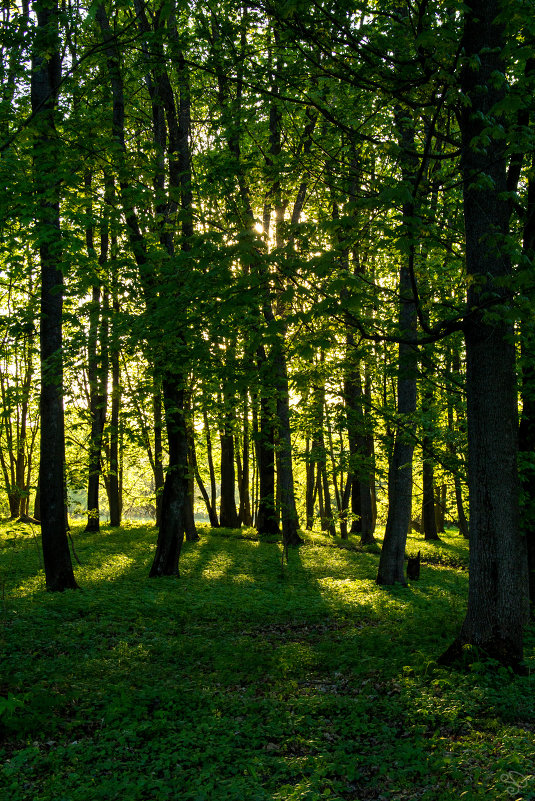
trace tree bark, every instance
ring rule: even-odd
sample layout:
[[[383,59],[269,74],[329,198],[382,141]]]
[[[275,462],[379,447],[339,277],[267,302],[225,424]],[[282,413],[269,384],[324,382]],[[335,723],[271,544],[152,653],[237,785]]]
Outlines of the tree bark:
[[[522,382],[521,386],[522,412],[519,430],[519,448],[521,459],[521,478],[523,494],[521,512],[521,530],[526,539],[528,563],[528,576],[531,616],[535,618],[535,468],[533,464],[533,455],[535,451],[535,331],[532,319],[532,306],[530,302],[527,312],[521,324],[521,336]],[[524,231],[523,251],[533,263],[535,256],[535,183],[532,172],[528,181],[528,200]],[[535,154],[531,162],[532,171],[535,169]],[[532,62],[529,66],[533,70],[535,66]]]
[[[243,395],[243,453],[240,484],[239,488],[240,500],[240,505],[238,515],[240,525],[251,526],[252,522],[250,494],[250,470],[249,466],[250,462],[249,457],[250,440],[249,427],[249,411],[248,394],[246,390]]]
[[[523,657],[523,629],[526,619],[528,597],[526,543],[520,535],[518,521],[517,436],[517,403],[515,353],[512,325],[507,318],[507,306],[512,295],[507,278],[512,272],[507,246],[510,207],[504,200],[506,185],[505,147],[500,139],[491,137],[484,148],[480,143],[482,134],[494,114],[494,105],[504,97],[503,87],[492,76],[504,74],[503,53],[505,42],[504,24],[496,19],[502,8],[498,0],[472,0],[465,14],[463,44],[466,61],[462,76],[461,89],[465,101],[461,112],[462,162],[467,272],[470,278],[468,293],[468,316],[465,324],[469,494],[470,504],[470,558],[468,608],[459,636],[439,661],[447,663],[460,657],[463,645],[467,644],[520,671]],[[503,307],[493,309],[492,317],[481,308],[490,295],[503,298]]]
[[[436,424],[433,391],[432,387],[426,382],[423,389],[421,403],[423,411],[431,418],[424,425],[424,430],[422,436],[422,522],[424,539],[428,541],[439,541],[436,512],[434,479],[434,469],[432,455],[433,440],[431,434]]]
[[[221,479],[220,488],[220,513],[219,517],[221,526],[231,528],[239,528],[239,522],[235,499],[235,471],[234,454],[233,411],[231,399],[226,391],[224,391],[222,428],[220,434],[221,456],[220,475]]]
[[[92,297],[89,314],[88,357],[88,376],[90,396],[89,409],[91,424],[89,447],[88,482],[87,502],[88,518],[85,530],[89,532],[100,531],[99,497],[99,487],[101,471],[101,453],[106,414],[108,370],[108,359],[107,348],[108,320],[104,318],[103,303],[101,309],[101,285],[95,282],[92,288]],[[109,237],[107,211],[105,207],[101,229],[100,252],[98,262],[100,269],[107,263]],[[93,227],[91,221],[86,230],[86,245],[89,259],[93,258],[95,254],[93,239]],[[91,173],[87,172],[85,179],[87,194],[91,196]],[[88,200],[88,213],[92,214],[92,202]],[[100,339],[100,370],[98,348],[100,332]],[[104,204],[110,201],[108,192]]]
[[[34,7],[37,19],[36,38],[32,55],[31,100],[35,131],[33,162],[37,208],[36,215],[41,271],[41,315],[40,338],[41,376],[41,441],[40,474],[42,541],[46,583],[48,591],[61,591],[78,587],[73,572],[65,525],[65,455],[63,393],[62,320],[63,295],[62,252],[60,223],[59,176],[59,146],[54,122],[55,102],[61,79],[61,65],[59,49],[57,2],[42,2],[35,0]]]
[[[158,379],[154,376],[153,385],[153,409],[154,431],[154,463],[153,470],[155,490],[156,526],[160,526],[161,520],[162,497],[165,480],[163,462],[163,453],[162,430],[163,425],[162,414],[161,387]]]
[[[258,509],[256,524],[257,530],[260,536],[279,536],[279,528],[275,500],[275,444],[274,403],[271,394],[262,380],[261,390],[259,424],[259,429],[257,441],[257,457],[259,482]],[[257,352],[260,374],[266,369],[266,355],[263,345]]]
[[[414,212],[414,198],[405,202],[402,210],[404,235],[409,238],[408,255],[402,254],[399,284],[399,330],[405,341],[399,344],[398,353],[397,406],[398,420],[396,427],[394,445],[388,473],[388,514],[377,579],[379,585],[392,585],[398,582],[405,585],[404,566],[405,545],[411,518],[412,500],[412,464],[414,445],[414,413],[416,409],[417,388],[416,384],[417,366],[417,348],[410,342],[416,338],[417,316],[411,281],[411,273],[414,268],[415,245],[411,231]],[[397,108],[395,115],[403,153],[402,178],[411,193],[414,174],[414,130],[412,122],[404,118],[402,109]]]
[[[210,480],[210,507],[211,511],[210,516],[211,527],[219,527],[219,523],[216,510],[216,501],[217,495],[215,471],[213,459],[212,444],[208,416],[205,405],[203,408],[203,418],[206,442],[206,449]]]
[[[186,524],[186,506],[188,502],[188,486],[187,437],[184,416],[184,390],[176,384],[164,380],[163,385],[164,404],[169,452],[169,464],[166,476],[162,498],[162,519],[159,527],[156,553],[149,573],[150,577],[169,575],[179,576],[179,560]]]

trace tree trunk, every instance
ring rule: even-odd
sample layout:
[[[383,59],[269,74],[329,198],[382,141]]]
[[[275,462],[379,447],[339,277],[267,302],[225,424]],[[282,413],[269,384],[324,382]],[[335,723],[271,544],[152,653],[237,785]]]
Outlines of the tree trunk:
[[[434,470],[432,454],[433,448],[432,432],[436,425],[436,411],[435,407],[433,389],[429,382],[424,380],[424,386],[421,398],[421,407],[426,416],[423,427],[422,440],[422,487],[423,491],[422,502],[422,524],[425,541],[438,541],[437,508],[435,503]],[[429,352],[427,359],[421,361],[423,365],[431,361]]]
[[[468,540],[469,535],[469,528],[464,509],[462,487],[460,473],[460,465],[453,440],[448,447],[450,457],[458,464],[453,470],[454,487],[457,512],[457,521],[460,533]],[[454,432],[454,408],[450,393],[448,393],[446,401],[447,403],[447,412],[448,430],[452,436]],[[460,370],[459,356],[454,344],[453,351],[454,360],[452,360],[451,368],[457,375]],[[449,365],[447,362],[447,372],[449,372]]]
[[[36,489],[34,501],[34,506],[33,515],[36,520],[41,520],[40,494],[40,486],[38,481]]]
[[[110,516],[110,526],[119,527],[121,523],[122,511],[122,500],[119,457],[121,392],[120,377],[119,344],[117,329],[118,324],[117,319],[119,311],[119,304],[116,289],[114,289],[111,345],[110,350],[111,374],[112,378],[109,438],[109,470],[107,484],[108,499]]]
[[[442,657],[440,662],[447,663],[461,657],[463,644],[469,644],[504,664],[520,670],[523,657],[523,629],[526,619],[528,595],[526,545],[518,530],[517,429],[517,401],[514,336],[505,310],[512,294],[506,279],[511,273],[510,257],[502,243],[507,242],[510,208],[504,197],[506,190],[505,148],[499,139],[491,138],[484,150],[480,143],[494,105],[504,97],[503,85],[496,82],[492,76],[505,72],[502,57],[505,41],[504,24],[496,21],[502,5],[496,0],[471,0],[470,8],[465,11],[463,46],[466,58],[461,90],[466,100],[461,114],[462,162],[467,272],[469,277],[468,304],[470,314],[465,323],[469,493],[470,505],[470,558],[468,608],[459,636]],[[491,317],[480,308],[490,298],[503,298],[503,308],[496,307]]]
[[[360,362],[355,351],[355,344],[353,335],[349,332],[346,337],[349,365],[344,384],[344,397],[346,406],[351,478],[351,509],[353,518],[350,534],[360,534],[362,546],[375,543],[372,504],[369,479],[371,467],[368,453],[369,447],[369,437],[366,431],[366,422],[364,412],[364,398],[360,368]]]
[[[306,494],[305,498],[306,508],[306,530],[312,530],[313,526],[314,518],[315,490],[315,462],[313,459],[310,444],[310,438],[307,433],[306,442]]]
[[[165,480],[163,462],[163,453],[162,430],[163,425],[162,412],[161,391],[160,382],[154,377],[153,386],[153,409],[154,431],[154,466],[153,470],[155,490],[156,526],[159,526],[161,522],[161,512],[163,489]]]
[[[286,363],[286,355],[284,351],[284,337],[282,333],[275,346],[274,361],[274,369],[277,392],[276,399],[276,404],[278,427],[278,446],[279,450],[278,469],[282,531],[284,545],[293,546],[301,545],[304,541],[298,533],[299,524],[295,500],[292,457],[288,377]]]
[[[41,383],[41,397],[40,401],[41,425],[40,490],[44,502],[41,506],[42,541],[46,583],[48,591],[59,591],[77,587],[73,572],[65,526],[65,456],[63,394],[62,328],[63,278],[61,266],[62,252],[58,187],[59,149],[54,120],[55,101],[61,78],[61,65],[59,48],[57,3],[35,1],[34,8],[37,18],[36,38],[32,55],[31,99],[35,130],[33,164],[37,200],[36,222],[41,268],[41,324],[40,329]]]
[[[330,493],[330,489],[327,471],[325,462],[318,466],[319,473],[318,477],[318,481],[321,481],[321,484],[323,492],[323,502],[324,514],[322,524],[322,530],[326,530],[332,537],[336,537],[336,531]]]
[[[186,506],[188,502],[188,463],[187,436],[184,417],[184,390],[174,381],[167,378],[163,381],[164,404],[169,452],[169,464],[166,476],[162,498],[162,518],[158,533],[156,553],[149,573],[150,577],[169,575],[179,576],[179,559],[186,526]]]
[[[434,486],[434,475],[433,464],[428,454],[431,443],[430,439],[426,436],[423,441],[422,480],[423,491],[422,504],[422,524],[425,541],[436,541],[440,539],[438,536],[435,509]]]
[[[219,527],[219,522],[217,518],[216,505],[217,494],[215,472],[213,458],[212,445],[208,417],[206,406],[203,409],[203,417],[206,441],[206,448],[210,479],[210,520],[212,527]]]
[[[239,524],[235,498],[235,476],[234,453],[234,435],[232,429],[232,415],[228,405],[228,398],[225,398],[224,404],[225,406],[223,424],[223,428],[220,435],[221,453],[220,516],[220,526],[231,528],[238,528]]]
[[[191,542],[198,541],[200,538],[195,525],[194,506],[195,479],[193,469],[191,463],[189,464],[188,479],[187,500],[185,506],[185,531],[186,541]]]
[[[533,464],[533,455],[535,451],[535,332],[532,319],[532,301],[527,308],[527,313],[522,321],[521,333],[522,383],[521,387],[522,413],[519,431],[519,449],[522,460],[521,478],[523,494],[521,512],[521,529],[526,539],[528,563],[528,575],[531,616],[535,618],[535,468]],[[528,180],[528,198],[524,232],[523,251],[533,264],[535,257],[535,181],[533,177],[535,168],[535,153],[531,161],[532,171]],[[535,70],[535,63],[529,62],[526,72]]]
[[[437,533],[444,533],[445,529],[445,524],[447,500],[447,485],[443,483],[443,484],[435,486],[434,490],[435,492],[435,502],[434,506],[435,510],[435,522]]]
[[[91,427],[89,449],[88,481],[87,502],[88,517],[85,532],[91,532],[100,531],[99,500],[100,454],[103,424],[100,406],[100,396],[98,382],[97,336],[100,308],[100,286],[96,285],[93,288],[90,312],[90,321],[88,343],[88,374],[90,398],[90,409]]]
[[[417,322],[416,307],[411,284],[411,273],[414,268],[415,245],[412,232],[414,209],[414,198],[405,202],[402,209],[404,234],[409,240],[407,256],[402,252],[399,285],[399,332],[406,341],[399,344],[397,392],[397,406],[398,420],[395,433],[394,447],[388,473],[388,513],[377,579],[377,584],[392,585],[398,582],[405,585],[404,566],[405,545],[411,519],[412,497],[412,464],[414,445],[414,423],[413,416],[416,409],[416,399],[417,351],[411,340],[415,339]],[[403,180],[411,193],[415,170],[414,159],[414,128],[411,120],[407,120],[402,109],[398,107],[395,112],[396,124],[403,153],[402,174]]]
[[[240,525],[252,526],[251,505],[250,499],[249,454],[250,439],[249,430],[248,394],[246,391],[243,396],[244,401],[243,406],[243,453],[241,475],[239,490],[240,494],[240,504],[238,516]]]
[[[108,369],[107,340],[108,322],[103,313],[101,319],[101,284],[95,283],[92,288],[92,297],[89,314],[88,354],[89,408],[91,424],[89,450],[87,507],[88,515],[86,532],[95,532],[100,530],[99,497],[99,488],[101,469],[101,458],[102,442],[106,412]],[[98,262],[101,269],[106,265],[108,254],[108,233],[107,210],[105,210],[101,230],[101,244]],[[91,220],[86,230],[86,245],[89,259],[94,258],[93,228]],[[91,173],[87,172],[85,178],[86,190],[89,197],[91,196]],[[99,330],[101,342],[101,359],[102,365],[99,371],[99,356],[98,352]],[[88,214],[92,214],[92,202],[88,200]],[[110,200],[108,191],[106,201]]]
[[[185,394],[185,427],[187,440],[188,460],[188,488],[187,501],[185,507],[185,531],[186,541],[191,542],[198,541],[200,538],[196,528],[194,511],[195,491],[195,479],[196,457],[194,442],[194,430],[193,415],[191,403],[191,390]]]
[[[261,388],[259,430],[257,442],[257,455],[259,482],[259,489],[258,510],[256,526],[260,536],[278,536],[279,530],[275,501],[275,442],[274,405],[269,389],[263,384]],[[265,351],[262,346],[257,353],[261,372],[265,371],[266,356]]]
[[[218,521],[205,486],[199,471],[197,458],[195,441],[193,419],[190,426],[188,426],[188,452],[190,460],[190,465],[196,481],[206,506],[211,526],[214,527],[218,527]]]

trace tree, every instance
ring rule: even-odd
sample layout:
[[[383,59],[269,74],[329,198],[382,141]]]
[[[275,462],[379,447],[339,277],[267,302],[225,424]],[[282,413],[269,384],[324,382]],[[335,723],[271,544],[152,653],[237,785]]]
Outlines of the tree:
[[[517,457],[517,393],[513,331],[508,311],[512,297],[510,256],[507,248],[511,207],[504,199],[507,187],[506,154],[501,131],[504,120],[500,105],[506,94],[504,52],[506,42],[504,21],[499,17],[502,5],[496,0],[472,0],[465,12],[463,39],[464,61],[461,83],[463,102],[460,116],[467,271],[469,278],[465,332],[467,371],[468,472],[470,511],[470,580],[467,612],[458,637],[441,658],[446,663],[458,658],[464,645],[474,646],[504,664],[520,669],[523,656],[523,629],[526,619],[528,597],[525,542],[519,531]],[[491,299],[500,301],[496,309],[485,308]]]
[[[41,397],[40,403],[41,423],[40,486],[43,554],[47,589],[52,592],[77,587],[73,572],[66,531],[65,506],[65,455],[63,401],[62,332],[62,315],[63,285],[59,187],[60,177],[60,148],[55,123],[55,105],[61,77],[61,69],[57,3],[37,0],[34,4],[37,21],[32,57],[31,99],[34,118],[34,134],[33,157],[36,205],[36,229],[41,265],[41,322],[40,329]]]

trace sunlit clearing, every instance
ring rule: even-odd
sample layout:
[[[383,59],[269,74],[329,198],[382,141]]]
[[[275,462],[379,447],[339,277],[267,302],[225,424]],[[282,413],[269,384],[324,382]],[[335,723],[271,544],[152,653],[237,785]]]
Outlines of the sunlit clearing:
[[[123,574],[134,565],[136,564],[136,560],[133,558],[124,554],[117,554],[112,556],[108,556],[103,564],[98,567],[98,572],[96,578],[99,582],[103,579],[117,578]]]
[[[222,578],[232,571],[234,561],[229,554],[222,553],[215,554],[208,564],[204,568],[201,574],[203,578]]]

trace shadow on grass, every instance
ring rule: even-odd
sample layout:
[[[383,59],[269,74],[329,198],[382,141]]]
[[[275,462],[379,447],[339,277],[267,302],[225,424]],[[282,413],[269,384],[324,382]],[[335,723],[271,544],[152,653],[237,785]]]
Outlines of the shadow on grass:
[[[282,561],[282,546],[233,536],[225,537],[203,531],[200,542],[184,544],[180,578],[147,578],[156,539],[155,529],[142,526],[90,535],[74,530],[75,545],[85,565],[77,570],[83,590],[52,596],[34,582],[39,569],[34,546],[27,538],[0,552],[0,561],[12,571],[0,633],[6,668],[2,692],[23,699],[23,704],[5,724],[6,746],[1,788],[8,788],[10,801],[120,799],[182,799],[291,801],[295,799],[418,798],[428,801],[458,797],[480,785],[500,796],[508,758],[527,773],[522,729],[504,729],[511,746],[495,769],[495,742],[475,727],[479,715],[503,715],[523,703],[527,710],[529,697],[504,690],[503,680],[481,688],[476,677],[448,677],[430,664],[440,650],[441,634],[455,625],[466,593],[466,573],[424,564],[420,581],[405,588],[383,589],[375,584],[378,555],[310,544],[289,552],[287,564]],[[31,585],[24,597],[14,588]]]

